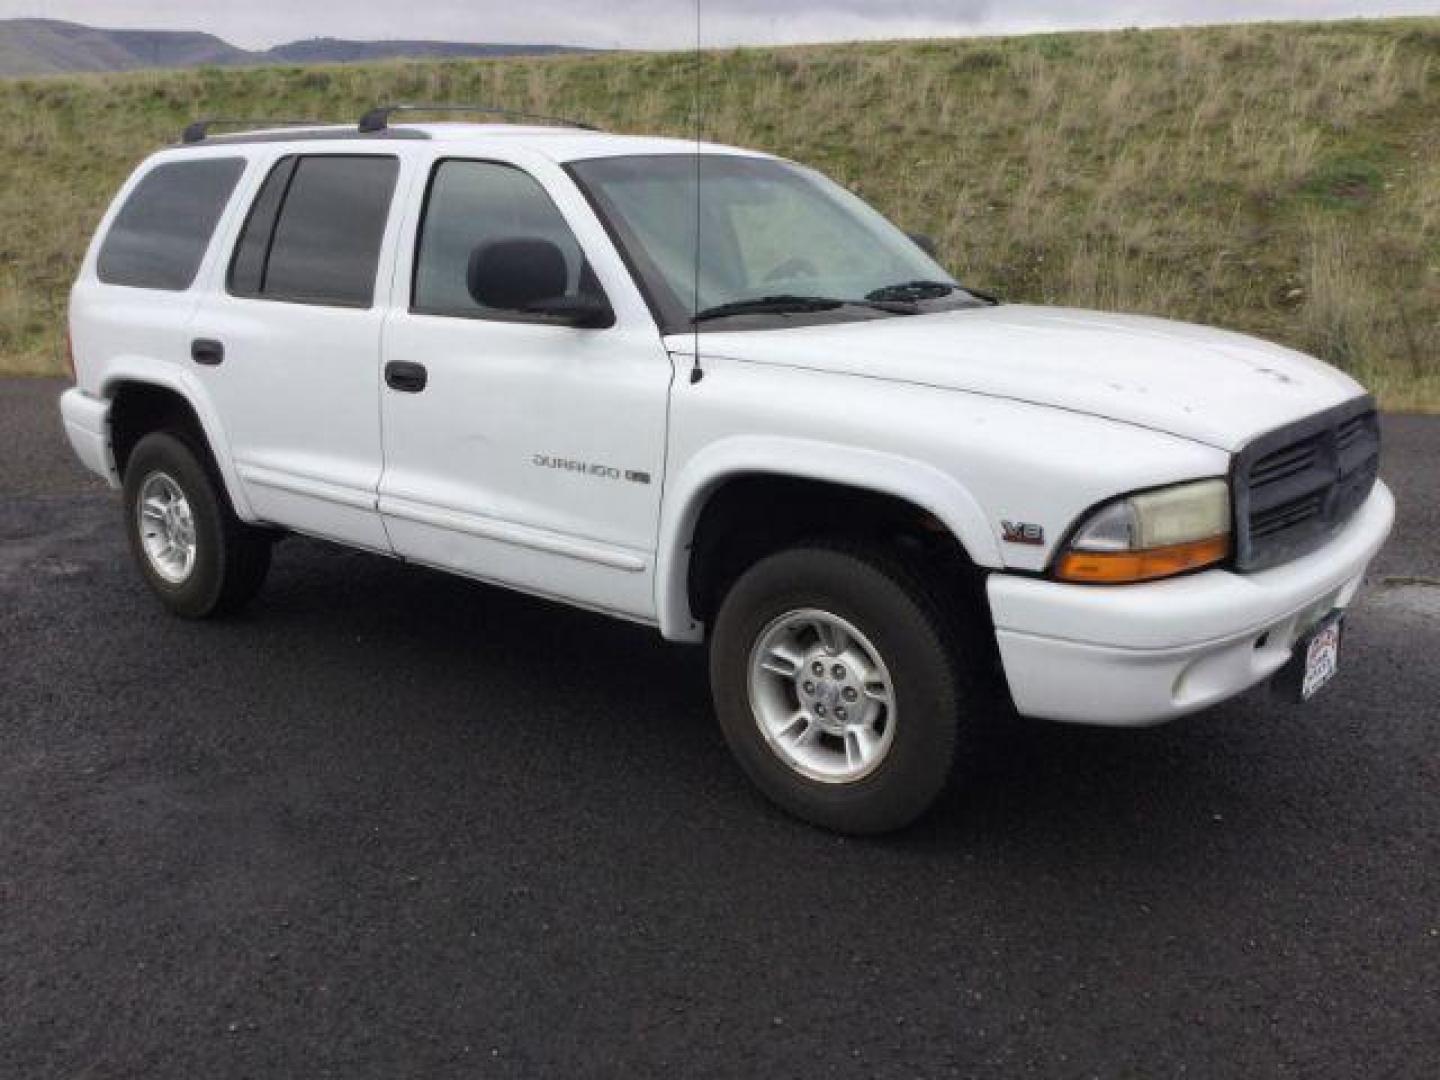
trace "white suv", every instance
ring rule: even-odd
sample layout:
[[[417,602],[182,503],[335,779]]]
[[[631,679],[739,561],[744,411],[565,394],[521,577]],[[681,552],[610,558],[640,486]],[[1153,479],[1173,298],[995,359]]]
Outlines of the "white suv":
[[[124,491],[125,522],[141,573],[170,610],[195,618],[235,609],[261,587],[275,536],[306,533],[650,624],[671,641],[709,642],[714,701],[728,741],[746,772],[779,805],[840,831],[875,832],[908,823],[939,794],[978,719],[1007,699],[1026,716],[1108,725],[1149,725],[1212,705],[1281,672],[1306,697],[1335,672],[1341,617],[1393,523],[1393,498],[1377,477],[1379,431],[1372,401],[1352,379],[1302,354],[1236,334],[1154,319],[1005,304],[960,285],[913,239],[814,170],[748,150],[545,125],[391,124],[393,108],[374,110],[360,124],[213,135],[203,123],[137,168],[101,224],[70,297],[76,386],[62,396],[63,423],[82,462]]]

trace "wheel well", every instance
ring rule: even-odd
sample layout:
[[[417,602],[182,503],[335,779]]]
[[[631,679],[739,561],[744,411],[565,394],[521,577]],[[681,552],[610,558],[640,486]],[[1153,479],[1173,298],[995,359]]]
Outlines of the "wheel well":
[[[810,537],[842,537],[889,543],[917,559],[924,559],[925,573],[953,576],[956,588],[975,587],[983,598],[982,578],[956,538],[938,518],[919,506],[890,494],[829,482],[762,474],[732,478],[711,494],[697,520],[692,542],[687,585],[690,610],[697,621],[710,623],[729,588],[746,569],[765,556]]]
[[[123,477],[130,456],[138,442],[147,434],[161,430],[174,431],[194,441],[196,448],[208,452],[208,445],[203,428],[193,408],[184,396],[172,390],[146,383],[124,382],[114,392],[109,414],[111,443],[117,474]]]

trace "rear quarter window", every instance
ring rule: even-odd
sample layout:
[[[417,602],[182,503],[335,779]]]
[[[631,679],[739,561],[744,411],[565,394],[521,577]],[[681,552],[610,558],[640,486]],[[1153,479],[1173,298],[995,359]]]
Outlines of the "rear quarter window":
[[[97,256],[97,275],[104,284],[170,291],[185,291],[193,283],[216,226],[245,167],[244,158],[210,158],[192,161],[170,162],[153,167],[133,189],[113,221]]]

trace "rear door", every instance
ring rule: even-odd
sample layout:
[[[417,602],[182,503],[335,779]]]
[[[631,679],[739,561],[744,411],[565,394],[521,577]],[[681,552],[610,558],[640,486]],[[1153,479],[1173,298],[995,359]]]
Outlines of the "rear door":
[[[425,200],[414,199],[395,278],[409,287],[408,303],[398,292],[385,332],[385,370],[424,371],[423,382],[397,380],[382,391],[385,467],[380,490],[380,508],[397,552],[408,558],[642,620],[654,618],[653,572],[672,366],[653,319],[600,222],[561,167],[538,156],[516,150],[494,157],[441,157],[427,169]],[[616,314],[614,325],[589,330],[559,325],[523,311],[484,305],[472,295],[468,280],[473,259],[485,244],[516,239],[541,241],[558,247],[566,265],[566,293],[606,299]]]
[[[226,265],[219,268],[197,312],[192,331],[194,363],[224,421],[236,472],[254,513],[262,520],[376,550],[390,550],[375,504],[382,463],[379,423],[380,339],[399,223],[391,212],[405,175],[400,157],[380,152],[279,153],[264,165],[247,214],[235,224]]]

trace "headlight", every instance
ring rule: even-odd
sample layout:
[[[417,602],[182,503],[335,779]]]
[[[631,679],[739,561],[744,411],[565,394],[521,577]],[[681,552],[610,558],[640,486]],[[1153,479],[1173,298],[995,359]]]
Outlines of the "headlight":
[[[1217,563],[1229,556],[1231,521],[1229,487],[1223,479],[1211,479],[1140,493],[1106,504],[1084,519],[1060,557],[1054,574],[1061,580],[1086,583],[1122,583],[1154,580]]]

